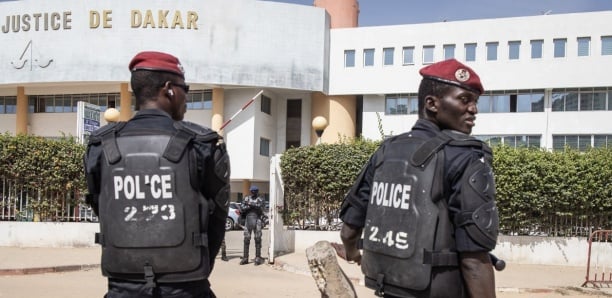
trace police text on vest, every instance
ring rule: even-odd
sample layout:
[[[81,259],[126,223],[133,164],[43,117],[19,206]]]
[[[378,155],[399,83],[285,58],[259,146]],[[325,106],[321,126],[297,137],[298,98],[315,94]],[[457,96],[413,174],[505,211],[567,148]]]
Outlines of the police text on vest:
[[[411,186],[410,184],[397,184],[385,182],[381,182],[375,181],[373,185],[370,202],[371,205],[383,206],[387,207],[398,208],[408,210],[409,206]]]
[[[122,197],[129,200],[134,199],[143,199],[147,198],[160,199],[172,199],[172,186],[171,175],[167,174],[162,175],[155,174],[151,175],[137,175],[115,176],[113,177],[114,187],[114,198],[118,200]]]

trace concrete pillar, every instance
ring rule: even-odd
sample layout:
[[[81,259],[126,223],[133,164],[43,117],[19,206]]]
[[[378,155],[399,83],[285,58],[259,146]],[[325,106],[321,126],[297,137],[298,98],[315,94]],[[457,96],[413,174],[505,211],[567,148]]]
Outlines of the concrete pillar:
[[[324,131],[321,138],[321,142],[326,143],[334,143],[340,141],[339,136],[346,137],[355,137],[356,127],[356,96],[349,95],[329,96],[319,92],[312,93],[312,115],[311,120],[318,116],[324,116],[328,122],[328,126]],[[330,16],[331,28],[349,28],[358,26],[359,4],[357,0],[314,0],[314,6],[324,8]],[[317,140],[316,134],[311,126],[311,144],[316,144]]]
[[[28,101],[27,97],[25,93],[25,87],[20,86],[17,87],[16,110],[16,134],[27,134],[28,132],[27,128],[28,120]]]
[[[243,199],[246,196],[250,195],[250,190],[251,182],[248,180],[243,180],[242,183],[242,189]],[[242,198],[241,199],[242,201]]]
[[[331,18],[331,28],[350,28],[358,26],[359,5],[357,0],[314,0],[314,6],[317,7],[325,8],[327,12]]]
[[[328,124],[321,137],[321,143],[335,143],[340,141],[342,137],[347,137],[351,138],[355,137],[356,127],[356,96],[351,95],[335,96],[328,96],[320,92],[313,92],[312,97],[312,111],[311,120],[318,116],[322,116],[327,119]],[[311,144],[316,144],[317,140],[316,133],[311,126]]]
[[[212,112],[211,129],[212,129],[222,135],[224,133],[220,129],[223,123],[224,119],[223,115],[224,115],[224,88],[213,88],[212,93]]]
[[[128,121],[132,116],[132,111],[131,107],[132,99],[131,101],[132,96],[130,90],[129,92],[128,83],[121,83],[120,86],[120,115],[119,120],[122,121]]]

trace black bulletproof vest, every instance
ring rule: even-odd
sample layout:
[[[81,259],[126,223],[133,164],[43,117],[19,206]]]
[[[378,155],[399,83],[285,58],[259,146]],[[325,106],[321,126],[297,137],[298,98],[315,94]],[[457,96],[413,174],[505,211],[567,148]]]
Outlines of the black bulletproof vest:
[[[102,160],[100,206],[100,234],[97,241],[102,245],[102,271],[105,276],[138,281],[157,282],[176,282],[200,280],[208,277],[210,271],[206,233],[210,206],[208,202],[190,183],[190,163],[195,164],[195,158],[192,150],[188,150],[189,136],[180,130],[174,135],[144,135],[133,132],[116,137],[114,129],[102,136],[104,155]]]
[[[413,297],[446,296],[461,297],[462,289],[460,273],[457,266],[458,260],[452,235],[452,227],[448,215],[446,198],[442,198],[444,156],[442,148],[451,139],[443,135],[429,140],[413,137],[409,132],[386,141],[377,153],[374,176],[372,183],[364,230],[362,268],[367,286],[376,290],[378,295],[385,293],[401,297]],[[438,288],[437,283],[444,283]]]

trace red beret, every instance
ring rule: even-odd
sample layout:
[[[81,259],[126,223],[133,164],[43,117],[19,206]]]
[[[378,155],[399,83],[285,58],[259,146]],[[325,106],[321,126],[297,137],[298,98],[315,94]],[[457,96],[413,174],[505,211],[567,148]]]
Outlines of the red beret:
[[[434,80],[445,83],[454,85],[479,94],[483,94],[484,90],[479,77],[471,68],[461,63],[455,59],[449,59],[429,65],[421,69],[420,73],[424,78]]]
[[[143,70],[158,71],[167,72],[176,74],[183,78],[184,78],[184,70],[178,58],[169,54],[164,53],[160,52],[149,51],[145,51],[137,54],[131,61],[129,65],[129,69],[131,72],[139,70]]]

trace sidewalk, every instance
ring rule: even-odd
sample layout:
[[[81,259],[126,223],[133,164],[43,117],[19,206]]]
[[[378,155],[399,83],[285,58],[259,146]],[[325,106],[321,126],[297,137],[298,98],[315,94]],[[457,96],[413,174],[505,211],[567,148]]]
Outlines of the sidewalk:
[[[0,276],[46,273],[51,272],[73,271],[82,269],[99,267],[100,261],[100,247],[70,248],[34,248],[0,247]],[[496,286],[498,291],[517,292],[543,292],[562,287],[580,287],[585,280],[586,268],[580,267],[536,265],[508,264],[504,271],[496,272]],[[305,252],[296,252],[276,257],[273,266],[285,271],[310,276],[310,272]],[[363,285],[363,278],[359,266],[350,264],[339,258],[339,263],[347,275],[354,283]],[[603,289],[608,293],[612,293],[611,288]]]

